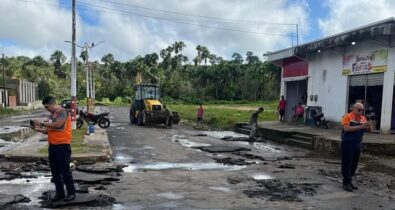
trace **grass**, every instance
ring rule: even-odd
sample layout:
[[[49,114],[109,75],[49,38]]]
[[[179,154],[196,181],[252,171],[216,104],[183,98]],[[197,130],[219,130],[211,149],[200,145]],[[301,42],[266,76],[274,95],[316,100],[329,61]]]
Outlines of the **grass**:
[[[6,117],[10,116],[19,115],[23,114],[27,112],[27,110],[18,110],[8,109],[0,108],[0,117]]]
[[[209,127],[213,129],[232,129],[235,124],[239,122],[248,122],[250,116],[257,108],[261,106],[265,108],[264,112],[260,114],[258,121],[272,121],[277,120],[276,110],[277,104],[276,102],[265,102],[255,103],[256,102],[248,104],[215,104],[203,105],[205,110],[204,119],[204,124]],[[172,104],[168,107],[173,111],[177,111],[180,116],[182,123],[189,125],[196,125],[196,114],[198,106],[196,105],[190,105]]]
[[[82,128],[74,130],[73,129],[71,145],[72,154],[79,154],[89,152],[93,152],[97,150],[97,148],[96,147],[91,145],[91,146],[84,144],[83,140],[87,128],[88,127],[84,124]],[[39,153],[47,155],[48,153],[48,147],[46,146],[39,150]]]

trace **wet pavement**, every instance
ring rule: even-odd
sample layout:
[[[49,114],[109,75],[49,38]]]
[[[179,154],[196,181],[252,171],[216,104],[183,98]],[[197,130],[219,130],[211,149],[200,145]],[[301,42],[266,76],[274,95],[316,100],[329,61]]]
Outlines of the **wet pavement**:
[[[77,162],[73,172],[80,198],[73,203],[62,202],[55,204],[46,202],[53,191],[45,159],[34,163],[16,163],[1,161],[0,166],[0,207],[19,209],[35,209],[40,207],[78,209],[254,209],[395,209],[395,178],[391,170],[378,169],[373,162],[364,160],[371,157],[364,157],[354,183],[361,188],[351,193],[342,190],[339,159],[325,157],[307,150],[273,143],[264,139],[254,142],[247,141],[247,136],[231,132],[207,131],[200,131],[178,125],[173,126],[173,129],[166,129],[161,126],[129,126],[127,116],[128,108],[111,108],[112,126],[107,130],[113,153],[113,161],[107,163]]]

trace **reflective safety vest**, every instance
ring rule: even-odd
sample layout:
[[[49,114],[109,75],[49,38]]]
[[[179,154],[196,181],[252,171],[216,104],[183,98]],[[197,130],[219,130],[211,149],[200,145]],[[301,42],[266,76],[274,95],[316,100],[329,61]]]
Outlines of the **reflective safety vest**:
[[[367,122],[366,118],[363,116],[357,116],[352,112],[349,113],[343,116],[341,123],[343,126],[346,125],[350,126],[350,127],[354,126],[358,126]],[[343,130],[342,131],[341,139],[345,141],[352,142],[358,142],[362,141],[363,136],[366,129],[362,129],[360,130],[359,130],[351,132],[347,132]]]
[[[71,142],[72,135],[71,122],[71,118],[69,114],[67,112],[67,116],[65,122],[61,127],[57,129],[55,128],[48,128],[48,143],[53,145],[66,144],[70,144]],[[55,113],[53,117],[53,119],[56,119],[57,115],[57,113]],[[62,110],[66,112],[68,111]]]

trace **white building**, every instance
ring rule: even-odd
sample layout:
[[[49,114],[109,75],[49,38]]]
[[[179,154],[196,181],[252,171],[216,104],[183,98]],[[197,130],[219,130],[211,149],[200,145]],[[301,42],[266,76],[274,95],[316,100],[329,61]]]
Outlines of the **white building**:
[[[373,120],[376,129],[384,133],[390,133],[391,129],[395,131],[395,104],[394,91],[395,51],[394,47],[395,37],[395,17],[371,24],[291,48],[275,52],[268,56],[268,60],[281,67],[282,71],[281,93],[287,98],[286,120],[293,116],[293,106],[300,102],[308,106],[316,106],[320,107],[328,120],[338,122],[344,114],[350,111],[350,107],[356,102],[361,102],[365,104],[365,114]]]

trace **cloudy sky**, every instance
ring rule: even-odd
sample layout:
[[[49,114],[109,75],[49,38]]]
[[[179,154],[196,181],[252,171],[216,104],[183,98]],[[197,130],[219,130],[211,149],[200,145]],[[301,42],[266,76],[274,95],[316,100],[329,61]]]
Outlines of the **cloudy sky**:
[[[105,42],[94,48],[91,54],[94,59],[100,59],[104,54],[112,53],[117,60],[126,61],[136,56],[159,51],[177,41],[184,41],[187,46],[184,53],[192,60],[196,53],[196,45],[204,45],[213,53],[229,59],[235,51],[243,55],[249,50],[261,57],[263,53],[289,47],[296,44],[296,23],[299,27],[299,42],[302,43],[393,16],[395,9],[395,1],[391,0],[240,0],[77,0],[77,43],[82,44],[103,41]],[[70,44],[63,42],[71,39],[71,0],[0,0],[0,51],[8,56],[23,55],[32,57],[40,54],[46,58],[57,49],[62,50],[70,58]]]

